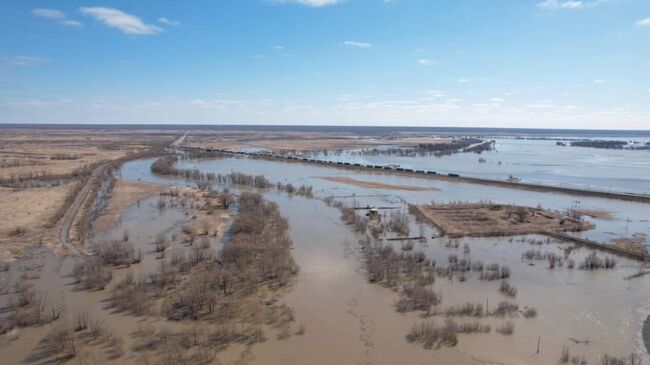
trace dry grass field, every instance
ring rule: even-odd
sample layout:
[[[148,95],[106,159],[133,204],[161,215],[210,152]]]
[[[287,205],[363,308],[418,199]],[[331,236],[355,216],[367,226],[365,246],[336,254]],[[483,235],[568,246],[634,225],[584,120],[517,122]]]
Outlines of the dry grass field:
[[[293,151],[306,152],[320,151],[324,150],[335,151],[377,147],[377,146],[389,144],[394,145],[410,146],[422,143],[448,143],[450,139],[409,134],[404,132],[391,134],[369,135],[347,133],[286,131],[278,132],[236,131],[214,132],[204,131],[191,133],[183,144],[184,146],[206,148],[227,149],[234,150],[246,148],[253,148],[266,149],[279,152]]]
[[[117,163],[156,150],[160,150],[180,135],[182,131],[166,130],[106,129],[89,127],[73,129],[50,129],[0,128],[0,258],[7,259],[24,255],[24,247],[36,244],[45,244],[56,250],[61,249],[58,235],[62,218],[85,184],[98,183],[91,178],[94,168],[109,162]],[[82,207],[93,206],[92,201]],[[92,200],[97,194],[89,194]],[[127,193],[126,200],[133,195]],[[80,217],[86,212],[81,209]]]
[[[57,244],[57,230],[51,222],[63,206],[67,196],[73,192],[73,188],[77,183],[73,182],[67,184],[51,187],[23,189],[6,188],[0,187],[0,260],[9,260],[15,257],[20,257],[24,254],[23,249],[25,245],[44,244],[54,248]]]

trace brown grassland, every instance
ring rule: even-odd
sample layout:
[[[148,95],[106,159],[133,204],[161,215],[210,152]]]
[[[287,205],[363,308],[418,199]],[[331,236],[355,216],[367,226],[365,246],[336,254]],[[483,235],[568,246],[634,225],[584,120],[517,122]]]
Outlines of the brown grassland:
[[[25,245],[44,244],[56,250],[61,250],[57,237],[62,219],[86,184],[99,184],[92,178],[93,170],[106,163],[118,164],[131,158],[142,156],[155,150],[160,150],[180,135],[182,131],[163,130],[103,129],[97,128],[79,129],[36,129],[6,128],[0,130],[0,203],[0,218],[0,258],[9,259],[22,256]],[[74,218],[77,225],[88,220],[83,218],[94,205],[97,192],[90,188],[89,201],[83,203],[80,213]],[[103,179],[111,174],[102,174]]]
[[[230,131],[215,133],[208,132],[200,133],[193,133],[184,141],[183,145],[190,147],[225,149],[256,148],[263,148],[278,152],[297,151],[301,152],[328,151],[335,151],[375,147],[387,144],[409,146],[416,145],[420,143],[449,143],[449,139],[430,138],[418,136],[403,132],[378,136],[364,136],[348,133],[316,132],[299,132],[291,131],[277,132]]]

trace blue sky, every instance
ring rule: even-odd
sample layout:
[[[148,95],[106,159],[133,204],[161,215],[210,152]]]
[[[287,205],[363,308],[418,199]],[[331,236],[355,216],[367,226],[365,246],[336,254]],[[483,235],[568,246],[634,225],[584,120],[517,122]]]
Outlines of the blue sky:
[[[0,2],[0,123],[166,123],[379,125],[650,129],[650,0],[269,0],[117,1],[18,1]]]

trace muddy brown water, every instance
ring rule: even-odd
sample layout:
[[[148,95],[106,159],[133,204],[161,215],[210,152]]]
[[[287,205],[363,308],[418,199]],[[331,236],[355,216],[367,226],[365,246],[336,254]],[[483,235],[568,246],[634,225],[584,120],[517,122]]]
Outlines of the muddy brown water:
[[[265,194],[268,199],[277,203],[290,224],[294,256],[301,269],[294,287],[282,299],[294,309],[297,324],[305,325],[305,334],[280,341],[273,338],[250,349],[243,358],[250,364],[335,363],[374,364],[495,363],[518,364],[545,364],[558,362],[563,345],[568,345],[573,353],[595,363],[603,353],[621,356],[634,352],[644,356],[644,363],[650,363],[643,345],[642,323],[650,312],[650,294],[647,278],[623,279],[639,270],[639,263],[620,258],[615,270],[588,272],[564,267],[549,270],[546,263],[529,264],[521,260],[521,254],[528,249],[560,253],[565,245],[536,236],[505,238],[469,238],[459,240],[459,248],[447,247],[447,239],[429,239],[425,242],[414,242],[416,248],[442,264],[451,253],[463,257],[463,244],[469,244],[471,259],[508,265],[512,270],[511,283],[519,290],[515,300],[521,307],[534,306],[540,315],[534,319],[515,318],[515,335],[501,336],[493,331],[504,319],[481,319],[482,324],[492,324],[493,332],[488,335],[460,335],[457,347],[427,350],[407,342],[405,336],[413,324],[423,320],[416,314],[399,314],[393,309],[398,294],[387,288],[367,283],[359,257],[358,237],[339,220],[339,210],[326,206],[322,201],[289,196],[272,191]],[[355,174],[356,179],[371,178],[388,183],[439,187],[441,192],[414,192],[367,189],[322,180],[312,177],[347,173],[333,169],[317,169],[307,166],[241,159],[226,159],[202,162],[196,166],[206,171],[227,173],[231,170],[265,174],[270,180],[314,185],[318,196],[336,196],[350,205],[389,205],[404,208],[404,203],[491,197],[495,201],[524,199],[520,203],[534,205],[541,200],[558,210],[572,204],[567,197],[555,194],[529,193],[496,188],[458,186],[450,183],[381,175]],[[88,307],[94,315],[105,318],[115,332],[126,339],[125,349],[129,348],[129,334],[144,323],[161,324],[167,322],[114,314],[104,306],[105,292],[78,292],[71,286],[68,274],[74,265],[74,258],[59,258],[52,255],[43,258],[44,266],[36,285],[53,293],[63,293],[69,308]],[[119,225],[106,235],[119,238],[123,230],[128,230],[137,248],[141,248],[144,254],[143,263],[132,267],[139,274],[155,268],[156,262],[151,243],[159,231],[172,232],[180,227],[185,218],[180,211],[169,209],[158,211],[151,200],[125,210]],[[495,304],[506,298],[497,292],[498,282],[484,282],[469,273],[467,282],[461,282],[438,278],[434,288],[444,296],[440,309],[467,301]],[[19,331],[18,339],[0,346],[0,358],[9,359],[11,363],[24,363],[39,347],[38,342],[48,330],[44,327]],[[149,171],[150,159],[126,163],[121,172],[122,178],[166,184],[188,185],[185,181],[152,176]],[[607,205],[608,210],[639,218],[642,207],[631,203],[617,201]],[[234,346],[218,355],[224,363],[233,363],[241,359],[242,347]],[[621,235],[623,225],[619,214],[616,222],[599,230],[598,236],[607,236],[606,230]],[[411,232],[423,231],[429,238],[437,233],[434,228],[419,224],[411,217]],[[583,249],[572,252],[572,257],[577,262],[591,251]],[[603,208],[604,202],[590,198],[583,206]],[[136,357],[128,352],[118,363],[136,363]],[[647,223],[628,223],[636,229],[647,231]],[[112,284],[128,271],[118,270]],[[443,318],[435,317],[434,321],[442,324]],[[540,340],[540,354],[535,353]]]
[[[642,345],[641,330],[650,292],[647,279],[627,280],[623,278],[638,272],[640,263],[617,257],[618,264],[615,270],[589,272],[565,267],[549,270],[545,261],[531,266],[520,258],[523,252],[532,249],[560,254],[565,244],[554,242],[539,246],[531,241],[546,241],[544,237],[531,236],[508,238],[468,238],[459,240],[460,250],[445,247],[445,239],[430,239],[416,247],[439,262],[444,262],[451,253],[461,256],[464,243],[470,246],[472,259],[509,265],[513,272],[511,283],[520,290],[515,301],[522,307],[533,306],[541,314],[534,320],[515,319],[516,335],[505,337],[495,334],[461,336],[460,343],[456,348],[427,352],[431,358],[450,360],[451,354],[466,356],[460,362],[544,363],[557,362],[563,345],[569,345],[571,353],[595,361],[604,353],[621,356],[634,352],[648,359],[647,353]],[[377,357],[372,363],[380,362],[389,355],[387,349],[399,349],[398,353],[414,354],[421,351],[416,346],[406,344],[404,336],[412,324],[419,320],[416,315],[397,315],[392,308],[397,294],[387,289],[365,283],[357,256],[357,237],[338,222],[339,212],[318,202],[296,197],[292,199],[268,194],[269,198],[278,202],[284,215],[289,218],[296,247],[294,254],[302,269],[294,291],[285,299],[296,308],[297,321],[326,321],[315,329],[307,328],[307,335],[321,327],[329,329],[332,337],[326,336],[325,342],[346,338],[346,334],[357,333],[357,341],[341,341],[340,349],[350,348],[350,354],[369,343],[388,341],[391,345],[372,346],[368,358]],[[318,196],[335,196],[351,205],[384,205],[401,206],[405,203],[419,203],[431,201],[488,200],[504,203],[509,202],[565,210],[577,205],[613,212],[617,218],[613,222],[590,218],[598,227],[592,232],[579,233],[592,238],[603,239],[633,231],[648,232],[649,226],[645,218],[648,205],[597,198],[576,199],[562,194],[524,192],[507,189],[441,182],[390,175],[353,173],[356,179],[437,188],[441,191],[416,192],[368,189],[322,180],[317,177],[350,172],[328,168],[256,160],[227,158],[182,164],[209,172],[226,173],[232,170],[255,174],[263,174],[273,182],[277,181],[313,185]],[[443,306],[470,301],[496,303],[505,299],[498,291],[498,282],[481,282],[470,274],[465,283],[438,281],[435,288],[443,294]],[[374,328],[386,325],[387,330],[372,331],[371,341],[349,326],[349,308],[344,311],[344,291],[352,292],[351,284],[356,282],[358,294],[350,303],[369,300],[360,306]],[[308,356],[310,352],[296,351],[316,342],[297,338],[286,341],[286,353],[282,353],[283,344],[267,344],[253,348],[253,354],[263,348],[287,361],[293,356]],[[571,258],[578,263],[591,251],[587,249],[573,251]],[[425,236],[430,237],[437,234],[435,229],[424,225]],[[411,232],[418,232],[419,227],[411,217]],[[540,355],[531,356],[536,351],[540,339]],[[500,321],[484,320],[496,327]],[[360,328],[367,328],[365,318]],[[147,175],[148,171],[139,170],[139,174]],[[335,323],[348,323],[345,328]],[[271,356],[264,352],[266,361]]]

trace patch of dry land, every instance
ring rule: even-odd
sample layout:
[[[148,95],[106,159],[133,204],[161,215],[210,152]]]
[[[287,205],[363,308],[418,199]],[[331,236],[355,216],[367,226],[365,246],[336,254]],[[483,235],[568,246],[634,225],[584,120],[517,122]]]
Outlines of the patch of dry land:
[[[637,233],[629,237],[624,237],[613,240],[613,243],[617,246],[627,250],[643,254],[647,253],[646,245],[647,235],[642,233]]]
[[[42,243],[50,245],[55,244],[57,240],[54,225],[54,221],[76,183],[71,183],[58,186],[38,188],[21,189],[7,188],[0,187],[0,260],[6,260],[21,256],[23,245]]]
[[[112,193],[112,196],[102,213],[93,224],[93,230],[97,233],[102,232],[111,227],[117,222],[122,212],[132,205],[137,204],[141,201],[161,193],[167,189],[164,186],[135,181],[120,180],[116,180]]]
[[[86,167],[105,161],[110,161],[147,150],[153,144],[171,142],[180,132],[171,131],[162,133],[156,131],[142,132],[135,130],[112,130],[108,131],[99,129],[53,130],[25,129],[0,129],[0,180],[23,180],[31,178],[42,178],[48,176],[64,178]]]
[[[595,227],[591,224],[553,211],[536,208],[509,205],[483,204],[438,204],[413,206],[416,213],[435,226],[445,235],[454,238],[472,236],[480,237],[554,233],[572,231],[585,231]]]
[[[376,189],[396,190],[413,191],[428,191],[439,190],[435,188],[420,187],[416,186],[402,185],[394,185],[390,184],[358,180],[348,177],[330,176],[328,177],[322,177],[322,179],[326,180],[365,188]]]
[[[110,195],[110,185],[105,183],[112,178],[112,169],[128,159],[140,157],[160,151],[180,135],[182,131],[164,130],[146,130],[90,127],[67,129],[4,127],[0,129],[0,219],[0,257],[5,258],[20,256],[27,245],[41,244],[56,245],[63,218],[78,197],[85,199],[80,212],[67,215],[76,216],[75,222],[83,221],[75,231],[76,236],[82,237],[85,230],[104,206],[98,200]],[[102,164],[104,173],[95,177],[93,171]],[[128,194],[124,197],[118,197],[117,204],[132,196]],[[90,191],[88,195],[79,193]],[[103,189],[103,195],[97,192]]]
[[[375,147],[388,144],[392,145],[411,146],[423,143],[433,144],[450,143],[452,139],[415,135],[407,133],[359,134],[336,132],[312,132],[290,131],[272,132],[250,131],[226,131],[217,133],[206,131],[195,131],[188,136],[184,142],[184,146],[192,147],[236,150],[246,148],[258,148],[281,152],[297,151],[301,152],[330,151],[337,151]]]
[[[581,215],[585,215],[594,218],[605,220],[612,220],[614,219],[613,215],[609,212],[601,210],[591,209],[576,209],[573,211]]]

